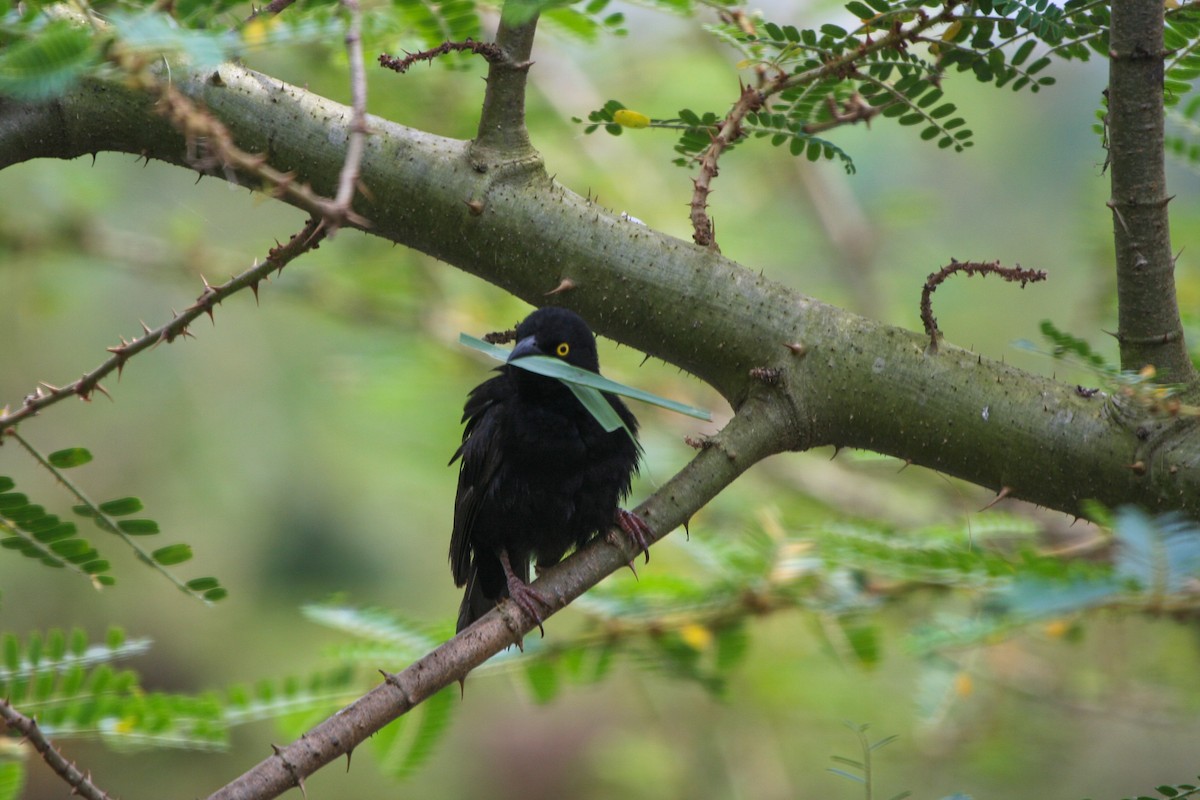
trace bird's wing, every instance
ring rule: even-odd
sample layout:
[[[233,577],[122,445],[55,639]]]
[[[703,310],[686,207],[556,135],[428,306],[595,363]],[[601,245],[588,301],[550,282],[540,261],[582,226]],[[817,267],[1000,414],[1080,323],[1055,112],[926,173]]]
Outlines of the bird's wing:
[[[476,519],[490,486],[503,462],[503,450],[499,441],[501,418],[504,412],[504,400],[510,388],[503,375],[486,381],[471,392],[464,410],[465,429],[462,443],[450,461],[461,459],[450,549],[450,558],[453,576],[457,586],[465,585],[470,575],[472,532]]]

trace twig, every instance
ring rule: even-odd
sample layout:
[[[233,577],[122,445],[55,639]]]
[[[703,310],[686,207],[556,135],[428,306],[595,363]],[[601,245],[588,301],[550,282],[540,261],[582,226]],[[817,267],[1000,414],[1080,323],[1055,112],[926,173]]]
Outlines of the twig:
[[[81,505],[86,506],[91,517],[101,529],[118,537],[133,550],[138,559],[167,578],[181,591],[193,598],[210,605],[203,592],[196,591],[156,560],[153,555],[120,528],[116,520],[102,510],[98,504],[94,502],[71,480],[13,428],[7,428],[4,433],[16,440],[27,453],[55,478]]]
[[[128,359],[163,342],[170,343],[180,336],[190,336],[189,325],[202,313],[212,314],[215,306],[231,295],[248,287],[257,295],[258,285],[273,271],[278,271],[299,255],[317,247],[327,230],[323,221],[311,218],[307,225],[284,245],[278,245],[270,250],[265,261],[254,266],[223,284],[214,287],[206,282],[204,290],[193,304],[181,312],[175,312],[171,321],[153,330],[143,324],[143,335],[107,349],[113,355],[77,380],[60,387],[38,386],[33,393],[27,396],[17,410],[9,412],[6,407],[0,414],[0,431],[5,429],[68,397],[76,396],[88,401],[94,391],[106,392],[98,382],[115,370],[119,375]]]
[[[57,567],[66,569],[89,581],[94,588],[100,588],[100,584],[96,581],[97,576],[89,573],[80,566],[54,552],[47,543],[42,542],[32,535],[13,524],[0,516],[0,532],[9,537],[15,537],[24,541],[27,547],[37,551],[43,558],[45,563],[53,563]]]
[[[368,130],[366,122],[367,87],[361,37],[361,12],[358,0],[341,0],[349,18],[349,26],[345,37],[349,66],[352,104],[352,114],[349,129],[346,158],[339,176],[338,188],[333,204],[338,209],[340,218],[346,219],[350,213],[356,188]]]
[[[29,741],[53,771],[61,777],[72,789],[72,794],[77,794],[87,800],[109,800],[109,795],[95,785],[89,775],[85,774],[63,756],[39,729],[35,720],[22,714],[15,709],[8,700],[0,700],[0,715],[8,727],[21,733],[24,738]]]
[[[938,338],[942,336],[932,312],[931,295],[946,278],[958,272],[965,272],[968,276],[978,274],[995,274],[1010,282],[1018,282],[1023,289],[1027,283],[1045,280],[1047,275],[1044,271],[1025,269],[1018,266],[1010,268],[1001,266],[999,262],[959,262],[952,258],[950,263],[938,271],[929,275],[922,290],[920,305],[920,314],[926,334],[930,336],[929,353],[936,353],[938,349]]]
[[[109,60],[128,74],[135,85],[157,99],[156,110],[170,121],[185,137],[192,166],[202,172],[223,169],[230,173],[255,176],[266,186],[273,197],[284,199],[318,217],[326,224],[335,229],[348,222],[364,228],[369,224],[364,218],[313,191],[307,184],[297,184],[292,174],[279,171],[268,164],[265,156],[246,152],[237,147],[224,124],[199,107],[171,83],[161,81],[150,71],[148,62],[141,55],[116,47],[110,52]],[[202,146],[207,155],[202,156],[199,151]]]
[[[746,115],[761,108],[767,96],[765,91],[742,85],[740,97],[718,129],[709,146],[699,158],[700,168],[698,176],[693,180],[694,186],[690,216],[693,226],[693,239],[699,245],[720,252],[715,241],[714,225],[707,213],[707,200],[712,191],[711,183],[718,173],[718,160],[723,152],[742,136],[742,122]]]
[[[490,63],[496,63],[504,60],[504,53],[497,44],[484,42],[477,42],[469,38],[462,42],[447,41],[435,48],[415,53],[406,53],[403,59],[383,53],[378,57],[378,61],[381,66],[403,74],[415,63],[419,61],[430,61],[439,56],[454,52],[461,52],[468,51],[482,56]]]
[[[843,102],[840,108],[833,96],[827,97],[827,104],[830,114],[830,119],[819,122],[808,123],[803,128],[804,132],[811,135],[824,132],[843,125],[851,125],[861,122],[868,122],[883,111],[887,106],[892,105],[894,101],[886,102],[876,106],[867,102],[859,93],[855,92]]]

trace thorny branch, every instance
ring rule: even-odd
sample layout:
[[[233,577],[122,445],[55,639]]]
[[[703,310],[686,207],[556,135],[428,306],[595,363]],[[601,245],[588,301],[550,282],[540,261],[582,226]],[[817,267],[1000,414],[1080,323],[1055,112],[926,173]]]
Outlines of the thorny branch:
[[[317,247],[329,230],[322,220],[313,218],[285,244],[271,249],[265,260],[223,284],[213,286],[204,280],[204,289],[194,303],[183,311],[175,313],[171,321],[153,330],[143,323],[143,335],[127,342],[123,337],[120,344],[106,349],[113,355],[98,366],[78,379],[61,387],[41,383],[34,392],[26,397],[17,410],[0,412],[0,431],[35,415],[43,409],[73,395],[88,401],[96,390],[107,394],[99,381],[115,370],[119,375],[128,359],[163,342],[171,343],[180,336],[191,336],[189,325],[203,313],[213,315],[214,307],[233,294],[248,287],[257,295],[259,283],[273,271],[279,271],[297,256]]]
[[[693,180],[694,186],[690,216],[693,226],[693,239],[697,244],[719,252],[715,239],[715,231],[713,222],[707,213],[707,200],[712,191],[711,183],[718,173],[718,159],[726,149],[742,136],[742,122],[747,114],[759,110],[766,100],[766,93],[752,87],[743,86],[738,100],[713,137],[710,145],[699,158],[700,169],[697,177]]]
[[[109,795],[93,783],[90,776],[84,773],[62,755],[40,730],[35,720],[17,711],[8,700],[0,700],[0,715],[6,726],[20,733],[33,746],[50,768],[64,780],[72,789],[72,793],[89,800],[109,800]]]
[[[922,289],[920,305],[920,314],[926,334],[930,336],[929,353],[938,352],[938,338],[942,335],[932,311],[931,295],[942,282],[952,274],[964,271],[968,276],[978,274],[995,274],[1010,282],[1018,282],[1023,289],[1027,283],[1045,280],[1047,276],[1046,271],[1026,269],[1019,266],[1009,268],[1001,266],[999,262],[959,262],[952,258],[950,263],[936,272],[929,275]]]
[[[505,602],[457,635],[396,673],[383,672],[384,681],[376,688],[311,729],[289,745],[275,748],[273,754],[209,796],[209,800],[264,800],[303,784],[304,778],[353,749],[382,726],[404,714],[446,686],[450,686],[494,654],[515,643],[536,626],[537,621],[513,602]],[[688,518],[753,464],[796,443],[779,436],[777,426],[786,404],[761,399],[745,403],[721,432],[682,469],[634,511],[649,524],[654,542],[686,522]],[[562,562],[542,572],[533,586],[554,602],[550,615],[566,606],[612,572],[625,568],[635,555],[633,543],[601,535]]]
[[[193,167],[203,172],[221,169],[230,174],[255,176],[267,186],[272,196],[283,199],[307,211],[334,229],[347,222],[365,228],[369,222],[348,208],[319,195],[306,184],[296,184],[293,175],[270,167],[264,155],[247,153],[236,146],[227,128],[218,120],[195,104],[171,83],[161,81],[149,71],[149,66],[142,56],[116,47],[108,58],[128,74],[137,87],[158,99],[157,111],[168,119],[186,138]]]
[[[468,38],[462,42],[447,41],[435,48],[415,53],[407,53],[403,58],[382,54],[378,57],[379,65],[403,74],[415,63],[419,61],[430,61],[439,56],[454,52],[462,52],[467,51],[483,56],[490,64],[503,60],[504,55],[501,49],[496,43],[478,42]]]
[[[938,14],[930,16],[919,10],[918,21],[906,29],[897,22],[885,35],[811,69],[795,74],[781,72],[773,78],[766,78],[766,71],[759,69],[758,87],[742,86],[739,98],[713,135],[711,144],[697,159],[700,166],[690,206],[694,242],[717,251],[713,223],[707,212],[707,198],[712,192],[711,184],[718,174],[718,161],[723,152],[744,135],[742,124],[747,114],[760,110],[774,96],[793,87],[811,84],[830,76],[849,76],[853,74],[857,63],[869,55],[891,49],[901,50],[911,42],[919,40],[925,31],[934,26],[954,19],[953,8],[957,0],[949,0]],[[883,109],[863,103],[850,104],[833,115],[835,119],[805,133],[819,132],[839,125],[868,120]],[[731,20],[748,32],[753,32],[753,23],[743,15]]]
[[[259,283],[273,271],[278,271],[301,254],[319,246],[319,242],[345,222],[368,227],[368,221],[351,210],[368,132],[366,121],[366,81],[361,42],[361,12],[357,0],[341,0],[350,18],[346,39],[351,79],[352,109],[345,159],[340,173],[337,194],[333,201],[320,196],[307,185],[295,183],[292,176],[269,167],[264,156],[247,153],[236,147],[226,127],[168,83],[161,82],[148,71],[146,63],[136,54],[117,50],[110,58],[130,75],[140,88],[158,98],[158,110],[186,137],[190,151],[202,143],[210,156],[193,158],[193,165],[202,170],[220,168],[258,176],[276,197],[285,198],[313,214],[309,222],[285,244],[270,249],[266,259],[223,284],[214,286],[202,277],[205,288],[195,302],[181,313],[175,312],[171,321],[153,330],[142,323],[143,335],[106,349],[113,355],[84,376],[62,387],[41,383],[16,411],[0,410],[0,432],[71,395],[88,401],[95,391],[108,394],[99,381],[116,369],[119,376],[127,359],[164,341],[170,343],[180,336],[190,336],[189,325],[203,312],[213,316],[215,306],[234,293],[248,287],[257,295]]]

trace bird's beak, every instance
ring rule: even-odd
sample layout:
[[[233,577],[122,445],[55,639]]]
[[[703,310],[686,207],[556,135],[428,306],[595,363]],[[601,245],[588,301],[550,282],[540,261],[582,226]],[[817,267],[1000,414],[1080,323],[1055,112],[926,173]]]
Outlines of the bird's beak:
[[[544,352],[537,346],[536,337],[531,335],[519,341],[510,354],[507,361],[511,362],[522,357],[538,355],[544,355]]]

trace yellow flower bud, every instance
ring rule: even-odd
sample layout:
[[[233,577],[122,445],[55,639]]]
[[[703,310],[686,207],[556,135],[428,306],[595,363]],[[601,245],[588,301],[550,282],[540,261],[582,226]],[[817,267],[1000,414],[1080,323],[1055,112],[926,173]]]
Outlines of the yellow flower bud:
[[[613,113],[613,120],[622,127],[631,128],[647,128],[650,124],[650,118],[642,113],[626,109],[621,109]]]

